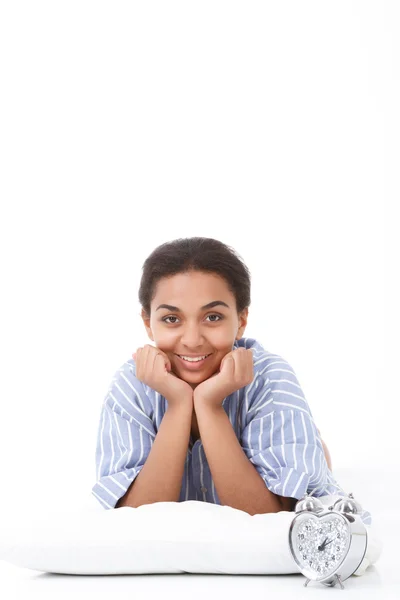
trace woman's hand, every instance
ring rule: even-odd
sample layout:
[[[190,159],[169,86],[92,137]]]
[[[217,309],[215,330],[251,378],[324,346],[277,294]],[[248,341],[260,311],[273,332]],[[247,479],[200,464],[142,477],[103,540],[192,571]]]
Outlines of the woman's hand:
[[[196,387],[194,391],[194,405],[198,404],[205,405],[212,408],[221,406],[224,399],[231,394],[252,382],[254,378],[253,354],[252,350],[241,347],[231,351],[223,357],[220,366],[220,371],[198,385]]]
[[[190,404],[193,408],[193,390],[189,384],[176,376],[171,370],[171,363],[167,355],[158,348],[148,344],[143,347],[139,347],[136,352],[132,355],[136,363],[136,377],[141,381],[166,398],[169,406],[178,406],[184,403]]]

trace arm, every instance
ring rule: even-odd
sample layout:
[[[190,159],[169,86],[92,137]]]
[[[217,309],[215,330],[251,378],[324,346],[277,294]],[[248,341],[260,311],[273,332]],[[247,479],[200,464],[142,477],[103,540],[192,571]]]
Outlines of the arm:
[[[246,423],[239,442],[222,405],[224,397],[254,381],[250,351],[239,349],[230,353],[221,363],[221,371],[199,385],[194,392],[194,404],[204,449],[210,469],[221,503],[247,512],[252,515],[293,509],[296,500],[323,476],[328,466],[323,451],[321,441],[316,439],[316,429],[311,416],[303,407],[295,413],[296,405],[293,397],[307,403],[291,367],[285,369],[273,368],[275,380],[270,382],[269,377],[259,388],[259,393],[267,384],[271,384],[258,401],[254,394],[253,406],[247,407],[248,412],[256,410],[252,418]],[[278,411],[271,410],[271,402],[275,401],[272,391],[277,395],[276,404],[289,407]],[[296,386],[296,393],[286,389],[288,385]],[[292,373],[292,381],[287,380],[287,373]],[[312,458],[306,453],[307,449],[313,451]],[[287,361],[273,359],[273,364]],[[285,372],[280,378],[275,372]]]
[[[332,465],[331,458],[328,447],[327,447],[325,443],[322,439],[322,437],[321,437],[321,441],[324,451],[325,456],[328,466],[329,470],[332,471]],[[317,429],[318,433],[321,435],[319,429]]]
[[[293,511],[296,504],[297,500],[296,498],[285,497],[283,496],[279,496],[280,500],[281,500],[282,510],[289,511]],[[321,437],[321,442],[323,447],[325,456],[328,466],[329,470],[332,471],[332,466],[330,454],[328,448],[324,442]],[[318,428],[318,432],[320,435],[320,431]]]
[[[246,512],[251,515],[278,512],[286,509],[282,507],[280,498],[269,490],[253,465],[245,455],[233,429],[226,413],[222,406],[211,408],[207,406],[196,407],[197,420],[204,449],[213,479],[221,504]],[[291,499],[285,498],[285,502]]]
[[[150,452],[142,469],[123,497],[118,500],[115,508],[129,506],[135,508],[144,504],[149,504],[157,502],[177,502],[179,498],[182,482],[185,461],[189,442],[192,414],[192,407],[188,403],[177,406],[169,406],[162,420],[157,434]]]
[[[238,440],[223,406],[211,408],[206,406],[197,406],[196,411],[198,424],[204,449],[216,489],[222,505],[227,505],[251,514],[275,513],[281,511],[293,511],[297,501],[297,497],[283,496],[275,494],[268,489],[255,467],[246,456]]]

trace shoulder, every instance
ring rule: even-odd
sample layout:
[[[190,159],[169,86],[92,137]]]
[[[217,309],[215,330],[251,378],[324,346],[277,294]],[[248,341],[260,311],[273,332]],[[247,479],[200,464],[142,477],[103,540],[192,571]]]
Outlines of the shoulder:
[[[133,359],[129,359],[120,366],[114,373],[111,380],[108,391],[110,391],[121,388],[125,390],[126,388],[135,389],[139,393],[143,393],[143,388],[142,383],[136,377],[136,367]]]
[[[251,409],[251,405],[263,408],[263,414],[275,411],[297,410],[307,413],[312,416],[309,406],[292,365],[281,355],[266,350],[261,343],[252,338],[242,338],[235,342],[235,347],[242,347],[253,350],[254,377],[252,383],[245,387],[248,397],[253,399],[248,408]]]
[[[281,356],[265,349],[261,343],[253,338],[246,338],[244,337],[239,340],[236,340],[233,346],[233,349],[242,347],[243,348],[252,350],[254,363],[254,371],[255,375],[261,375],[269,368],[275,365],[280,365],[275,367],[275,371],[281,371],[285,368],[293,372],[293,370],[288,361]]]
[[[294,381],[298,383],[294,370],[287,360],[280,355],[269,351],[264,348],[261,343],[253,338],[241,338],[240,340],[236,340],[234,344],[234,348],[242,347],[252,350],[253,355],[254,375],[254,379],[259,379],[265,383],[276,379],[283,380],[286,378]]]
[[[136,364],[133,358],[126,361],[115,371],[106,394],[105,403],[116,412],[123,416],[125,412],[131,418],[136,419],[140,413],[152,418],[154,410],[154,404],[156,400],[154,390],[141,382],[136,376]]]

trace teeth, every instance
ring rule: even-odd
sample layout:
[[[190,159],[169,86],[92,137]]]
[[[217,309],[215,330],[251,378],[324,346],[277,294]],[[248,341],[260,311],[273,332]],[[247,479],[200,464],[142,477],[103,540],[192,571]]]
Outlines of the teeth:
[[[197,362],[201,360],[202,360],[208,356],[206,355],[202,356],[204,357],[192,358],[179,355],[182,359],[187,360],[189,362]]]

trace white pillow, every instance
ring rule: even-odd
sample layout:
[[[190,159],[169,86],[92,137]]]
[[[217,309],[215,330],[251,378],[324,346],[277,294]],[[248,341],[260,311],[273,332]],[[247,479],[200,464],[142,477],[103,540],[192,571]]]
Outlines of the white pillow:
[[[216,573],[221,574],[283,574],[300,573],[290,553],[288,539],[289,527],[296,513],[286,511],[252,516],[235,508],[197,501],[181,502],[162,502],[144,505],[137,508],[125,507],[110,510],[86,508],[70,511],[49,512],[41,515],[28,513],[16,514],[11,521],[0,525],[0,559],[21,567],[53,573],[80,574]],[[360,575],[380,557],[382,545],[373,526],[367,526],[368,536],[367,552],[355,574]],[[319,497],[327,505],[335,500],[337,496]]]

